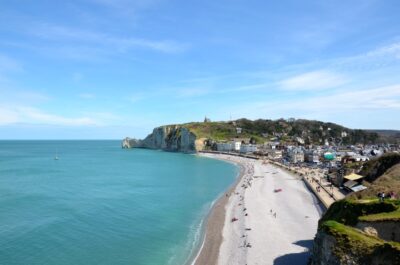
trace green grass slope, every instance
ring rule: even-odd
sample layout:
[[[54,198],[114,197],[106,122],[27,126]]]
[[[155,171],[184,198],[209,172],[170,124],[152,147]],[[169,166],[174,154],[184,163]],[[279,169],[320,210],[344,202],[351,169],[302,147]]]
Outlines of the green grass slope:
[[[348,200],[350,199],[338,201],[331,205],[327,211],[320,220],[319,223],[320,227],[324,222],[331,220],[347,225],[353,226],[356,225],[360,217],[368,216],[369,215],[396,212],[399,210],[400,200],[386,200],[383,202],[379,202],[378,199],[366,200]]]

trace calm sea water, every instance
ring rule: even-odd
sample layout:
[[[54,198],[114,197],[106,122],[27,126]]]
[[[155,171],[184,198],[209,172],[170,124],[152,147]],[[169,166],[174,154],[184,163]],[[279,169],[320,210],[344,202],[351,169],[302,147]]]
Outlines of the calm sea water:
[[[238,171],[235,166],[224,162],[183,154],[139,149],[121,150],[119,141],[0,141],[0,264],[15,265],[72,265],[110,264],[114,265],[169,264],[183,264],[191,253],[198,246],[201,222],[209,210],[211,204],[227,187],[233,183]],[[57,152],[59,160],[53,159]]]

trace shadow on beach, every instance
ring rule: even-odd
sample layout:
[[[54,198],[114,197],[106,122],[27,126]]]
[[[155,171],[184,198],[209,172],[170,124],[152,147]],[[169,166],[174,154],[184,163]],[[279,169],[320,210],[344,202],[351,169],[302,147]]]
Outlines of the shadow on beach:
[[[313,240],[301,240],[293,243],[294,244],[303,247],[307,250],[303,252],[286,254],[275,259],[273,264],[276,265],[284,265],[303,264],[307,264],[309,258],[311,253],[310,252],[310,248],[311,250],[313,244]]]

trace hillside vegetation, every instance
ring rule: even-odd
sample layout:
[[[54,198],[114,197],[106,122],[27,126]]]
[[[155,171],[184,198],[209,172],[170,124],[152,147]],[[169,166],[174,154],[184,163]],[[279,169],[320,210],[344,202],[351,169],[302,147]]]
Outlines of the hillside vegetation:
[[[400,131],[396,130],[366,130],[368,131],[378,133],[381,139],[385,142],[400,143]]]
[[[381,176],[389,169],[400,162],[400,154],[396,153],[387,153],[382,156],[375,159],[369,161],[364,164],[362,169],[360,172],[361,175],[365,176],[365,180],[369,182],[373,182],[374,181]]]
[[[385,192],[387,195],[391,192],[395,192],[397,196],[400,196],[400,154],[394,153],[389,153],[377,158],[364,163],[362,170],[360,172],[361,175],[365,176],[363,183],[367,188],[366,190],[356,193],[352,194],[349,198],[358,199],[366,199],[375,198],[379,192]]]
[[[207,138],[218,141],[229,140],[233,138],[249,138],[253,137],[258,144],[273,139],[290,142],[296,140],[297,137],[303,139],[305,144],[323,144],[325,140],[335,143],[350,144],[364,144],[390,142],[395,142],[397,138],[390,137],[386,134],[383,136],[377,132],[364,130],[351,129],[332,123],[326,123],[319,121],[300,119],[281,119],[275,120],[259,119],[254,121],[246,119],[238,119],[238,120],[227,122],[196,122],[183,124],[183,126],[189,129],[199,138]],[[235,128],[241,128],[242,132],[238,134]]]

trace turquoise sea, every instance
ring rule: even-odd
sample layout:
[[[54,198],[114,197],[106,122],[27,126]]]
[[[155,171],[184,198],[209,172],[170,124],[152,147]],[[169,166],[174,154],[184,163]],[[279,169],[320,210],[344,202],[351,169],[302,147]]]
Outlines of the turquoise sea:
[[[198,247],[201,236],[201,224],[212,204],[223,191],[233,183],[238,173],[237,166],[223,162],[191,155],[140,149],[120,149],[120,141],[0,141],[0,264],[11,265],[101,265],[184,264]],[[57,153],[59,160],[53,159]]]

